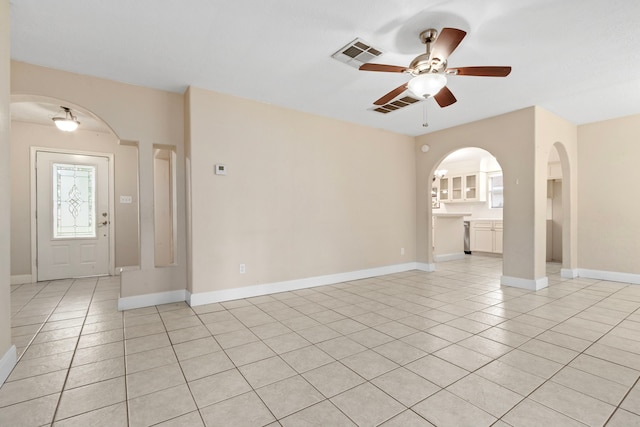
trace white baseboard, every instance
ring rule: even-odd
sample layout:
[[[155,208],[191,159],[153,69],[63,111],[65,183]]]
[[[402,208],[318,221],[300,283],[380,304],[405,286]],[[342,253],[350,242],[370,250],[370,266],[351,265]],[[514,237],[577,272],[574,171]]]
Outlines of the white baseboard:
[[[121,267],[116,267],[115,270],[114,274],[117,276],[122,275],[120,274],[124,271],[129,271],[140,270],[140,266],[123,266]]]
[[[214,291],[210,292],[194,293],[187,292],[187,301],[190,306],[196,306],[213,303],[239,299],[260,296],[274,293],[297,290],[318,286],[326,285],[374,277],[418,269],[417,262],[407,263],[355,271],[280,282]]]
[[[431,263],[410,262],[408,263],[315,277],[252,286],[199,293],[191,293],[186,290],[180,290],[120,298],[118,300],[118,310],[125,310],[184,301],[193,306],[265,295],[273,293],[289,291],[374,277],[413,270],[429,272],[437,271],[435,264]],[[635,284],[640,284],[640,274],[634,274],[585,269],[561,269],[562,278],[570,278],[581,277]],[[533,280],[507,276],[501,276],[501,284],[534,291],[546,288],[548,284],[548,277]],[[445,254],[437,256],[436,261],[445,261],[462,259],[466,256],[463,252],[459,254]],[[5,358],[0,361],[0,380],[2,377],[2,364]],[[26,283],[31,283],[31,275],[23,275],[29,278]],[[12,285],[15,278],[24,276],[12,276]]]
[[[571,279],[579,277],[579,273],[578,269],[568,269],[562,268],[560,274],[561,272],[561,277],[564,278]]]
[[[505,276],[501,276],[501,284],[507,286],[517,287],[518,288],[536,291],[548,287],[548,278],[546,277],[541,278],[537,279],[526,279],[515,277]]]
[[[620,282],[634,284],[640,284],[640,274],[607,271],[586,269],[578,268],[578,277],[581,277],[593,279],[597,279],[609,281]]]
[[[437,262],[443,262],[456,260],[465,259],[465,255],[464,251],[459,253],[441,254],[434,254],[434,261]]]
[[[21,284],[32,283],[32,275],[30,274],[24,274],[22,275],[11,275],[10,280],[10,284],[12,285]]]
[[[17,362],[17,356],[16,349],[15,345],[12,345],[0,360],[0,387],[9,376],[11,372],[15,366]]]
[[[187,290],[174,290],[176,291],[171,291],[149,294],[127,297],[120,297],[118,300],[118,311],[133,309],[178,302],[185,301],[187,300]]]
[[[431,263],[422,263],[418,262],[417,264],[416,262],[416,270],[427,272],[432,272],[436,271],[435,264]]]

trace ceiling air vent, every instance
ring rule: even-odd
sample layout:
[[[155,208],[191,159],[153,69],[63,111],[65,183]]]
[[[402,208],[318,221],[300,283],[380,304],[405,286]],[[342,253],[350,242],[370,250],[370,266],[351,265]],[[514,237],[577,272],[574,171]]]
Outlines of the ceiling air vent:
[[[363,64],[368,62],[382,54],[380,50],[372,47],[367,43],[357,37],[356,39],[340,49],[332,55],[332,58],[358,69]]]
[[[385,104],[381,106],[377,106],[371,109],[371,111],[379,112],[380,113],[385,114],[401,109],[410,105],[421,101],[420,99],[414,98],[410,96],[406,96],[389,103]]]

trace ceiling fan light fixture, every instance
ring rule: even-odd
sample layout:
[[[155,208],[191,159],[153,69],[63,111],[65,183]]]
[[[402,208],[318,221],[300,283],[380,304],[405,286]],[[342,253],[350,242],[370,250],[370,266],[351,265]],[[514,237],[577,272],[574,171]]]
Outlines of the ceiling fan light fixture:
[[[448,170],[444,169],[440,169],[442,170],[436,170],[434,173],[434,178],[438,179],[442,179],[447,174]]]
[[[436,73],[426,73],[414,77],[408,82],[407,87],[415,96],[426,99],[435,95],[446,85],[447,81],[446,77],[442,74]]]
[[[68,107],[61,106],[61,108],[65,114],[65,117],[53,117],[52,119],[57,128],[62,131],[69,132],[75,131],[78,127],[80,123]]]

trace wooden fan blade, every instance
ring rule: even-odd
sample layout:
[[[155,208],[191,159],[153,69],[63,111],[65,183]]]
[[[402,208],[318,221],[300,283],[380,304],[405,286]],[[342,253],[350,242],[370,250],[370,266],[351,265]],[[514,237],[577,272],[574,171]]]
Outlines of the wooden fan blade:
[[[474,76],[499,77],[505,77],[509,75],[511,71],[511,66],[473,66],[471,67],[449,68],[445,71],[448,74]]]
[[[394,89],[385,95],[374,102],[374,105],[383,105],[387,103],[402,93],[407,89],[407,83],[404,84]]]
[[[457,47],[466,35],[466,32],[462,30],[453,28],[443,28],[433,44],[430,59],[438,58],[444,62]]]
[[[458,101],[457,100],[451,91],[445,86],[434,96],[434,98],[439,106],[443,108],[448,106]]]
[[[390,72],[396,72],[401,73],[406,71],[406,67],[392,65],[380,64],[369,63],[365,63],[359,67],[359,70],[367,71]]]

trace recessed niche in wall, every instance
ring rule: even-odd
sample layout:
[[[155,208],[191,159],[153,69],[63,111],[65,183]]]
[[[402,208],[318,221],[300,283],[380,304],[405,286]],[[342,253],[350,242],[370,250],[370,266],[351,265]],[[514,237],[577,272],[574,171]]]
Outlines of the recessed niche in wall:
[[[176,154],[174,146],[153,145],[154,175],[154,258],[156,267],[162,267],[176,264],[175,254],[176,250],[177,231],[176,218],[176,181],[175,164]]]

